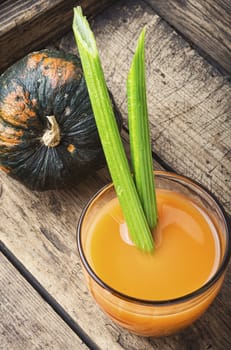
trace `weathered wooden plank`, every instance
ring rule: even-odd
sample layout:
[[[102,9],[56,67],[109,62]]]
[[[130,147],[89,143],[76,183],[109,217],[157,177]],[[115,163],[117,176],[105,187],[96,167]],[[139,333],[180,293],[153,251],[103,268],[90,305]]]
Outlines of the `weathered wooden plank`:
[[[78,1],[72,0],[55,0],[51,1],[47,0],[39,0],[35,1],[31,0],[15,0],[17,1],[6,0],[0,4],[0,53],[0,73],[4,71],[11,64],[28,53],[35,49],[41,48],[51,40],[60,36],[70,29],[72,24],[73,10],[73,6],[81,5],[82,7],[89,16],[94,15],[108,5],[114,0],[103,0],[99,1],[93,0],[82,0]]]
[[[2,193],[0,200],[1,219],[0,224],[0,236],[5,243],[30,271],[102,349],[149,350],[185,350],[190,345],[192,349],[202,350],[206,349],[221,350],[231,348],[230,330],[230,314],[231,306],[229,297],[231,276],[229,270],[224,287],[210,310],[190,328],[176,335],[159,339],[138,337],[122,330],[105,317],[92,300],[86,288],[76,250],[75,236],[77,221],[84,204],[96,190],[108,181],[108,175],[105,169],[83,181],[81,185],[70,190],[50,191],[43,193],[31,192],[18,183],[1,173]],[[172,137],[180,140],[183,132],[178,130],[174,117],[171,125],[172,113],[193,102],[191,119],[187,120],[187,108],[183,109],[181,125],[198,123],[197,112],[206,110],[211,116],[211,129],[216,118],[224,112],[228,113],[226,96],[228,84],[225,79],[204,61],[157,16],[150,7],[140,0],[133,1],[119,1],[95,19],[94,26],[108,83],[117,102],[126,117],[125,92],[125,81],[135,45],[135,41],[144,23],[148,24],[148,41],[147,57],[150,67],[147,75],[154,150],[166,161],[180,172],[190,175],[189,170],[195,177],[209,184],[206,176],[216,160],[213,151],[209,151],[211,163],[203,162],[203,152],[201,158],[202,166],[197,173],[196,156],[197,144],[203,139],[194,129],[189,141],[195,152],[190,149],[182,150],[182,144],[176,144],[173,152],[167,142]],[[72,34],[64,38],[60,46],[76,51]],[[229,142],[225,123],[224,134],[227,139],[227,145],[222,143],[223,134],[216,149],[224,155]],[[220,86],[222,101],[218,102],[205,100],[209,97],[213,99],[213,93],[219,91]],[[223,189],[216,186],[216,192],[221,199],[225,194],[228,184]],[[189,157],[190,170],[178,161],[179,154],[183,162]],[[205,144],[211,142],[205,130],[203,148],[205,153]],[[174,93],[179,98],[174,106]],[[209,136],[213,138],[216,133],[215,129]],[[163,126],[163,118],[170,120]],[[219,172],[221,184],[225,180]]]
[[[100,15],[94,22],[94,27],[108,85],[125,119],[127,115],[126,94],[126,79],[138,36],[143,26],[147,24],[146,47],[147,77],[147,90],[149,106],[149,112],[152,129],[153,150],[164,161],[177,172],[190,177],[200,182],[215,194],[221,201],[228,213],[231,214],[231,184],[230,180],[231,156],[231,83],[203,58],[184,40],[170,27],[154,13],[152,9],[141,1],[120,1],[104,13],[103,19]],[[72,33],[69,34],[69,40],[65,36],[61,42],[60,47],[76,53],[75,45]]]
[[[228,0],[208,0],[204,1],[198,0],[169,0],[165,1],[155,0],[147,0],[151,7],[153,7],[158,14],[172,25],[194,44],[215,61],[224,69],[229,73],[231,73],[231,2]]]
[[[87,350],[88,348],[66,324],[39,295],[31,286],[20,274],[6,258],[1,252],[0,255],[0,321],[0,348],[5,350],[46,349],[72,349]]]
[[[65,191],[31,192],[21,185],[4,174],[0,173],[1,185],[0,212],[1,219],[0,224],[0,237],[10,249],[58,302],[72,317],[102,350],[106,349],[145,350],[178,350],[187,348],[189,341],[198,350],[203,350],[211,345],[216,350],[222,350],[231,344],[229,330],[230,318],[230,313],[223,310],[230,310],[230,273],[222,292],[210,310],[201,320],[187,330],[176,335],[159,339],[138,337],[120,329],[105,316],[95,304],[88,292],[85,283],[76,249],[76,226],[82,207],[94,192],[108,181],[108,175],[105,169],[83,182],[81,186]],[[158,168],[157,163],[154,168]],[[215,315],[219,314],[219,318]]]
[[[3,173],[0,173],[1,194],[0,199],[0,238],[16,256],[69,314],[102,350],[143,349],[153,349],[147,339],[140,338],[123,331],[106,317],[95,304],[88,292],[82,272],[80,261],[77,255],[76,238],[77,222],[84,205],[96,191],[110,181],[106,167],[84,181],[78,186],[69,190],[65,190],[41,192],[31,192],[17,182],[11,179]],[[159,164],[155,163],[155,169],[160,168]]]

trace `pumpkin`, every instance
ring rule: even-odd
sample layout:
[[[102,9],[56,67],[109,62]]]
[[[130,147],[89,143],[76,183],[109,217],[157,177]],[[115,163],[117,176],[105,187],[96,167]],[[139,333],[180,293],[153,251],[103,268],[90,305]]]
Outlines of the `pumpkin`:
[[[0,168],[32,190],[44,190],[60,188],[77,183],[82,179],[105,165],[105,160],[96,126],[80,61],[77,56],[56,50],[43,50],[31,53],[16,63],[3,73],[0,78]],[[118,125],[121,129],[121,117],[112,100]]]

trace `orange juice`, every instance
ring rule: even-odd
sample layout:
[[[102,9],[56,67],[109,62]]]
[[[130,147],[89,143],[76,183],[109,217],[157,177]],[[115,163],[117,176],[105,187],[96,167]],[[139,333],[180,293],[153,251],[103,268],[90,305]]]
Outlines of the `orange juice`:
[[[78,225],[77,236],[77,245],[89,290],[97,303],[101,308],[112,320],[133,333],[144,336],[161,336],[175,332],[188,326],[202,315],[213,301],[221,288],[231,252],[230,235],[227,218],[221,206],[211,194],[200,186],[187,178],[167,172],[155,172],[155,177],[159,218],[157,226],[153,233],[155,242],[155,249],[153,253],[144,253],[134,246],[130,240],[119,204],[112,184],[108,185],[97,193],[90,201],[83,211]]]
[[[88,246],[91,266],[98,276],[109,286],[124,294],[137,298],[147,300],[165,300],[177,298],[192,292],[203,285],[215,271],[219,262],[219,255],[220,249],[216,229],[207,214],[198,206],[184,196],[175,192],[158,189],[157,193],[158,215],[158,227],[154,230],[155,250],[152,254],[143,253],[133,245],[129,238],[121,209],[117,198],[112,199],[95,218],[95,222],[88,239]]]

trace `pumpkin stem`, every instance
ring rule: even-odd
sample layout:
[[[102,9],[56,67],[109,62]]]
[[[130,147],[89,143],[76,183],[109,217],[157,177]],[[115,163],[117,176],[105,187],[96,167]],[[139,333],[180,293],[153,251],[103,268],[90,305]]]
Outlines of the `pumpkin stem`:
[[[55,147],[59,144],[61,139],[60,130],[59,126],[56,120],[55,116],[46,116],[46,117],[48,120],[50,128],[46,130],[42,138],[43,143],[48,147]]]

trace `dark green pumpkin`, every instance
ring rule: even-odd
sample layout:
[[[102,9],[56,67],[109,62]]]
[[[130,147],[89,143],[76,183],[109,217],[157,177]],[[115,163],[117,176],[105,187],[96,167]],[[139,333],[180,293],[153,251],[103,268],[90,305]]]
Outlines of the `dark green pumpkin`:
[[[105,165],[105,161],[90,102],[88,93],[81,66],[80,60],[77,56],[54,50],[42,50],[28,55],[9,68],[0,78],[0,167],[13,177],[23,183],[28,187],[35,190],[44,190],[60,188],[79,182],[83,178]],[[121,118],[117,110],[116,115],[119,128],[121,125]]]

